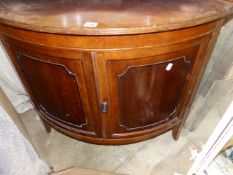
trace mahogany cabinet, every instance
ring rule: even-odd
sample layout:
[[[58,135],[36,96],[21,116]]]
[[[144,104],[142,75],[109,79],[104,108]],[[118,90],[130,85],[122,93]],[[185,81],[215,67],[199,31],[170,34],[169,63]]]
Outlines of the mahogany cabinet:
[[[150,6],[143,1],[134,0],[130,1],[95,1],[91,3],[74,1],[64,2],[59,1],[47,2],[37,2],[13,1],[3,0],[8,6],[0,5],[0,10],[8,13],[0,12],[0,36],[2,43],[31,98],[38,112],[45,123],[65,134],[83,141],[99,144],[125,144],[148,139],[168,131],[172,130],[174,140],[178,138],[196,91],[200,82],[214,45],[226,15],[232,13],[233,5],[222,1],[199,1],[189,2],[188,6],[194,6],[203,2],[203,15],[196,19],[194,14],[187,15],[177,7],[187,5],[186,0],[165,2],[161,0],[147,2]],[[101,18],[102,15],[106,15],[106,9],[112,17]],[[171,22],[172,16],[175,12],[177,21]],[[26,8],[17,13],[16,6]],[[209,17],[204,14],[208,10],[216,13],[208,13]],[[166,15],[161,11],[166,9]],[[135,16],[128,14],[133,12]],[[201,10],[196,9],[196,13]]]

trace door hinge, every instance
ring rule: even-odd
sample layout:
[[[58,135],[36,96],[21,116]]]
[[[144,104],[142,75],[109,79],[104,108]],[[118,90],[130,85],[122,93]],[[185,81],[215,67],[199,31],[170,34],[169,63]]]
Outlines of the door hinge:
[[[107,102],[103,102],[101,105],[101,112],[103,113],[107,113],[108,111],[108,103]]]

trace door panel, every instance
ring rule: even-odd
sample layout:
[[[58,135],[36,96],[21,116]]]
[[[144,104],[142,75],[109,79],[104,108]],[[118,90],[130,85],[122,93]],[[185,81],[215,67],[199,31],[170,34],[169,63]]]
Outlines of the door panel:
[[[18,41],[9,39],[8,43],[11,48],[13,53],[17,59],[16,63],[19,67],[19,71],[28,89],[36,107],[42,116],[43,116],[58,127],[66,128],[72,132],[83,135],[96,136],[101,136],[102,134],[100,130],[95,128],[101,123],[98,120],[98,116],[93,117],[93,113],[97,114],[93,109],[98,108],[97,105],[91,108],[90,97],[95,92],[92,92],[89,97],[87,84],[92,85],[91,76],[86,80],[85,72],[89,71],[88,69],[84,69],[84,65],[90,63],[90,59],[87,54],[76,51],[71,52],[56,48],[51,48],[34,45],[26,43],[22,43],[18,44]]]
[[[144,127],[160,122],[167,119],[175,113],[176,109],[177,101],[178,101],[188,72],[189,66],[190,61],[186,61],[184,57],[172,61],[151,65],[146,65],[130,67],[128,69],[124,74],[118,75],[117,80],[118,87],[119,115],[120,126],[121,126],[128,130]]]
[[[109,83],[111,113],[112,125],[112,137],[125,136],[130,135],[144,129],[149,129],[158,125],[164,123],[177,117],[177,110],[182,93],[189,77],[189,73],[193,64],[192,64],[197,55],[200,45],[189,48],[162,55],[129,59],[107,60],[107,68]]]
[[[67,65],[61,64],[54,62],[43,61],[21,53],[19,53],[18,56],[25,75],[28,82],[32,90],[34,95],[37,100],[39,109],[50,116],[65,123],[81,128],[87,124],[85,113],[84,114],[78,83],[79,79],[76,73],[68,68]],[[80,59],[72,62],[73,66],[75,65],[77,68],[81,68]]]

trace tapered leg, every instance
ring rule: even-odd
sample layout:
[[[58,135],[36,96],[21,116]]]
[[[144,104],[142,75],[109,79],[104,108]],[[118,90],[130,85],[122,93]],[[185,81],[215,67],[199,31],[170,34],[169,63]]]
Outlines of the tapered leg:
[[[172,132],[172,136],[175,141],[177,141],[179,138],[181,133],[182,125],[183,124],[181,124],[177,125],[177,126],[173,128]]]
[[[47,133],[50,133],[51,132],[51,128],[49,124],[45,123],[47,122],[42,119],[42,121]]]

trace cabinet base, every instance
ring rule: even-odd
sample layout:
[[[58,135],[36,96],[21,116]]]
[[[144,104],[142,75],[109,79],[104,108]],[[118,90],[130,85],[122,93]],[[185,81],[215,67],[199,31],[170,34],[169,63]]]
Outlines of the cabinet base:
[[[175,119],[168,124],[165,124],[165,126],[157,129],[153,130],[153,132],[145,133],[145,134],[133,137],[121,138],[102,138],[92,137],[84,135],[82,135],[79,133],[74,132],[74,130],[68,129],[61,126],[56,123],[55,123],[42,115],[40,115],[44,123],[45,123],[56,130],[68,136],[88,143],[100,145],[124,145],[138,142],[150,139],[154,137],[158,136],[171,130],[172,130],[172,136],[175,141],[176,141],[179,139],[180,133],[180,120]]]

